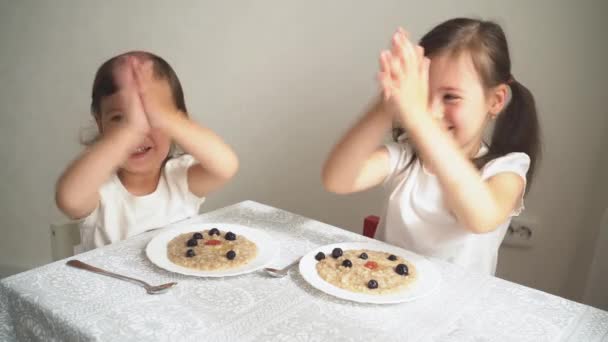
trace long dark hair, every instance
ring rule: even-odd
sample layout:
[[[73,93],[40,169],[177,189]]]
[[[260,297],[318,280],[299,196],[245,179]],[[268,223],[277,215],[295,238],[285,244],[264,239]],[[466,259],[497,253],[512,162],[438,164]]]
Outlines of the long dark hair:
[[[509,85],[511,92],[511,99],[497,119],[493,131],[488,153],[472,161],[478,168],[482,168],[488,161],[512,152],[522,152],[527,154],[531,161],[527,176],[527,183],[531,184],[536,167],[536,163],[540,158],[541,151],[540,144],[540,131],[535,102],[531,92],[523,85],[514,79],[511,73],[511,63],[508,46],[503,30],[499,25],[493,22],[466,18],[455,18],[442,23],[434,28],[420,39],[419,45],[424,48],[426,56],[434,56],[445,53],[456,54],[464,52],[469,54],[486,90],[490,89],[504,83]],[[397,142],[397,137],[404,133],[403,129],[396,126],[393,130],[393,137]],[[412,161],[416,158],[415,154]]]

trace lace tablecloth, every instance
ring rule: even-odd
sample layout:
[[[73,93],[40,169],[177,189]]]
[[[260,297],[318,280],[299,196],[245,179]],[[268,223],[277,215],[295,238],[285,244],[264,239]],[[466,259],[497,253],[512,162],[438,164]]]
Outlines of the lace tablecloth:
[[[493,277],[471,274],[460,268],[437,260],[432,260],[441,273],[442,281],[439,289],[429,296],[409,303],[386,305],[359,304],[338,299],[322,293],[305,282],[295,267],[286,278],[274,279],[260,272],[234,277],[214,279],[184,276],[167,272],[156,267],[147,260],[144,251],[146,244],[157,232],[152,231],[78,256],[81,260],[105,269],[144,279],[153,284],[175,281],[180,284],[164,295],[149,295],[139,286],[66,266],[63,260],[4,279],[0,283],[0,341],[22,340],[65,341],[186,341],[193,340],[216,341],[516,341],[608,341],[608,313],[585,305]],[[270,232],[281,244],[280,256],[275,263],[276,267],[285,265],[313,248],[330,243],[367,241],[365,237],[291,213],[251,201],[247,201],[190,219],[195,222],[220,222],[240,224]]]

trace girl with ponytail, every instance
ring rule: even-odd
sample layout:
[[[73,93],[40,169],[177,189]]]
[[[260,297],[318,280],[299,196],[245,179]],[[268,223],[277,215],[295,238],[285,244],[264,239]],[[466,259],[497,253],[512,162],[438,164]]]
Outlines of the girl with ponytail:
[[[530,185],[540,153],[540,134],[534,99],[529,90],[514,78],[506,38],[500,26],[492,22],[466,18],[455,18],[440,24],[424,35],[417,46],[410,42],[406,33],[401,28],[392,36],[391,48],[381,53],[379,79],[381,93],[374,105],[345,135],[334,148],[324,166],[323,179],[326,190],[343,194],[357,192],[382,184],[387,190],[386,205],[378,232],[378,238],[418,253],[443,259],[480,273],[495,274],[498,250],[513,216],[519,215],[524,208],[523,199]],[[394,142],[382,145],[383,137],[392,126]],[[489,143],[482,139],[493,121],[494,127]]]

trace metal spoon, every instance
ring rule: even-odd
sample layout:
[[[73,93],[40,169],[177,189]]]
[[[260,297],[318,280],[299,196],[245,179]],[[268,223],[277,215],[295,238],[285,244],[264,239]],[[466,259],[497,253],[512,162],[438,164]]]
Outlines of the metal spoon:
[[[110,272],[96,267],[75,259],[71,259],[66,264],[73,267],[104,275],[115,278],[142,285],[146,290],[148,294],[160,294],[165,292],[169,289],[178,283],[174,282],[153,286],[141,280]]]
[[[264,268],[264,272],[265,271],[270,275],[277,278],[281,278],[287,275],[290,268],[296,265],[300,262],[301,258],[301,257],[296,260],[282,269],[268,268]]]

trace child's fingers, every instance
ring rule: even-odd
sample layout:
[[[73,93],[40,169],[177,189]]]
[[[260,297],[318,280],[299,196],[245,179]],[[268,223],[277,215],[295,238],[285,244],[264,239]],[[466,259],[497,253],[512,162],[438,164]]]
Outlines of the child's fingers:
[[[154,77],[154,65],[153,61],[149,60],[143,60],[134,58],[133,62],[133,66],[134,74],[137,84],[138,92],[142,98],[142,101],[147,102],[145,101],[150,100],[146,97],[148,93],[152,92],[158,84],[158,80]]]
[[[391,95],[392,82],[389,74],[385,72],[380,72],[378,75],[378,79],[383,96],[384,100],[388,100],[388,99]]]
[[[131,64],[133,69],[138,76],[138,80],[142,85],[147,83],[153,79],[153,62],[149,60],[145,60],[143,61],[137,58],[133,57]]]
[[[142,69],[141,64],[135,57],[131,57],[130,60],[130,64],[132,68],[133,72],[133,76],[135,81],[140,91],[144,84],[144,80],[145,76]]]
[[[404,29],[402,27],[398,27],[397,32],[398,30],[398,32],[403,38],[408,39],[409,39],[409,32],[408,32]]]
[[[385,50],[381,52],[379,61],[380,63],[380,68],[381,72],[389,72],[390,69],[389,60],[390,53],[387,51]]]
[[[152,60],[147,60],[140,62],[140,69],[145,77],[146,81],[151,81],[155,78],[154,75],[154,64]]]
[[[389,61],[390,61],[389,66],[390,64],[390,75],[393,81],[398,88],[402,83],[402,81],[404,77],[404,72],[401,61],[398,57],[394,56],[391,54]]]
[[[144,86],[145,82],[143,81],[144,76],[142,72],[140,62],[136,57],[130,56],[129,62],[131,66],[134,81],[136,88],[136,92],[138,99],[133,99],[138,101],[140,103],[136,106],[143,106],[143,101],[145,97],[145,90]]]
[[[423,57],[422,63],[422,67],[421,69],[422,75],[421,75],[424,82],[428,85],[429,79],[429,73],[431,61],[429,58],[425,57]]]
[[[131,63],[133,71],[134,79],[136,84],[137,90],[137,104],[143,113],[147,113],[149,110],[149,97],[147,96],[148,92],[148,86],[150,83],[146,74],[145,66],[138,58],[132,57]]]
[[[414,49],[415,49],[416,56],[418,63],[419,72],[422,71],[423,67],[424,53],[424,48],[419,45],[416,45]]]
[[[428,97],[429,93],[429,76],[430,64],[431,62],[429,58],[423,56],[422,63],[420,79],[422,80],[423,90],[423,94]]]
[[[147,95],[151,90],[153,84],[152,73],[152,61],[142,61],[135,58],[133,64],[134,73],[137,84],[138,92],[145,106],[148,99]]]
[[[123,89],[132,85],[133,83],[133,77],[131,68],[129,62],[128,58],[122,58],[118,60],[118,61],[116,66],[113,71],[114,77],[116,81],[117,85],[119,89]]]
[[[409,42],[409,32],[408,32],[401,27],[400,26],[397,30],[397,33],[396,33],[399,39],[400,43],[401,46],[405,46],[405,44],[408,40]]]
[[[404,68],[405,64],[405,57],[403,51],[403,40],[400,33],[396,32],[393,36],[391,44],[391,54],[396,58],[397,58],[401,65],[401,68]]]
[[[405,62],[405,67],[406,72],[411,73],[416,72],[418,68],[418,57],[413,45],[409,39],[405,39],[403,42],[403,51]]]
[[[395,72],[392,63],[391,52],[384,50],[386,51],[382,51],[380,58],[380,67],[381,71],[378,77],[379,82],[386,94],[386,90],[390,89],[390,85],[393,81],[394,74]]]

